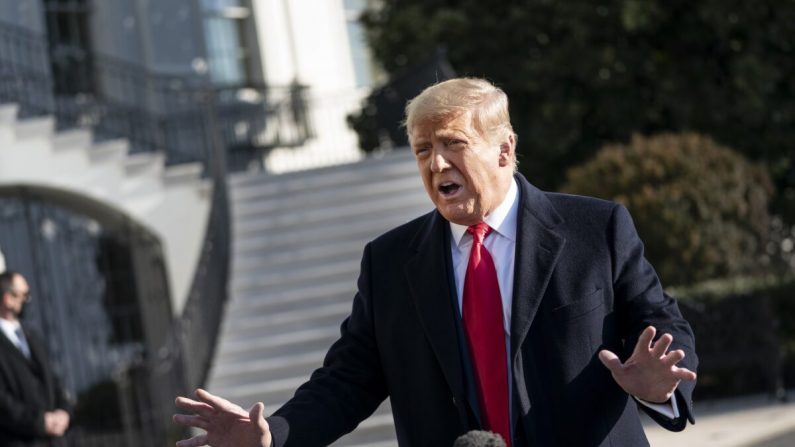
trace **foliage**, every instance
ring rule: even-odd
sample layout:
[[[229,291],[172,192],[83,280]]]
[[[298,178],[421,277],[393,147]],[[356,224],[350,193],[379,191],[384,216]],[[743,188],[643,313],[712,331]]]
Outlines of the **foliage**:
[[[699,361],[697,398],[727,397],[731,395],[766,392],[772,397],[783,398],[784,390],[795,385],[795,302],[792,298],[795,287],[795,276],[790,274],[781,276],[770,275],[719,279],[684,287],[675,288],[667,290],[679,300],[679,308],[694,330]]]
[[[538,185],[547,188],[558,187],[565,169],[589,158],[607,141],[626,141],[634,132],[689,131],[704,133],[743,152],[749,158],[767,161],[781,181],[795,176],[789,162],[795,137],[795,32],[795,3],[772,0],[605,0],[521,0],[489,2],[478,0],[379,0],[362,17],[375,57],[391,75],[426,58],[438,47],[446,47],[451,64],[461,75],[484,76],[499,84],[509,95],[513,122],[520,139],[520,168]]]
[[[740,155],[715,143],[709,138],[694,134],[661,134],[653,137],[633,136],[629,145],[609,145],[602,149],[593,160],[569,171],[564,191],[597,196],[622,203],[630,210],[640,235],[645,243],[647,255],[666,285],[680,285],[736,275],[760,273],[769,267],[770,261],[765,252],[769,227],[768,203],[773,190],[769,176],[760,166],[750,163]]]

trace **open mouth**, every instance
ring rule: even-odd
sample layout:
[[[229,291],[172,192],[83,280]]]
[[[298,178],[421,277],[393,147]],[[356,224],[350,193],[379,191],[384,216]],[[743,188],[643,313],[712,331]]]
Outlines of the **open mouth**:
[[[444,196],[447,197],[455,195],[461,188],[461,185],[453,182],[443,182],[438,187],[439,192]]]

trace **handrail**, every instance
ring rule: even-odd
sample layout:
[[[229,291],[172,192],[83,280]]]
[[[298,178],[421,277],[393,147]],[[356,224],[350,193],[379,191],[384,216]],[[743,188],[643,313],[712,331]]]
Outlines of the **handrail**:
[[[156,386],[175,395],[204,384],[214,352],[226,298],[230,251],[230,228],[229,205],[226,182],[226,151],[239,146],[262,148],[271,145],[300,144],[311,136],[311,129],[302,110],[305,88],[299,85],[283,87],[265,86],[225,86],[217,89],[200,76],[185,77],[154,73],[117,58],[95,55],[92,59],[92,71],[79,70],[71,75],[82,76],[89,72],[92,79],[74,83],[75,86],[87,86],[86,91],[57,92],[45,35],[16,26],[0,23],[0,103],[11,102],[18,104],[20,118],[54,114],[59,129],[78,127],[91,128],[95,139],[125,138],[130,141],[130,152],[163,151],[169,164],[200,161],[213,184],[212,203],[206,232],[192,287],[181,315],[174,317],[172,328],[158,344],[159,348],[147,353],[152,362],[143,362],[124,368],[125,374],[142,374],[151,378],[150,387],[158,378],[171,383]],[[150,409],[141,409],[141,417],[151,421],[151,430],[168,430],[163,416],[173,410],[170,397],[161,402],[153,402]]]
[[[55,115],[58,129],[85,127],[92,129],[95,140],[126,138],[130,143],[130,153],[158,151],[165,153],[167,164],[201,161],[207,171],[211,149],[205,135],[210,117],[203,102],[210,91],[215,96],[211,115],[225,151],[233,150],[246,153],[252,158],[260,156],[262,151],[275,147],[293,147],[301,145],[313,136],[306,104],[306,87],[296,83],[285,86],[255,84],[218,86],[211,84],[207,75],[187,72],[183,74],[157,73],[134,63],[110,55],[94,54],[86,61],[90,68],[60,73],[51,66],[46,36],[40,33],[0,22],[0,102],[13,102],[19,104],[19,116],[23,118],[50,114]],[[57,90],[54,85],[71,86],[66,92]]]

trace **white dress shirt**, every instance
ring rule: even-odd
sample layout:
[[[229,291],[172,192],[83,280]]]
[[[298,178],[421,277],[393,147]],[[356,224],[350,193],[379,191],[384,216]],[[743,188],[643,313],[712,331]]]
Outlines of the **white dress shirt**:
[[[29,359],[31,358],[30,349],[21,327],[20,321],[13,321],[0,318],[0,328],[6,337]]]
[[[484,222],[492,228],[491,232],[485,239],[483,244],[492,256],[497,274],[503,309],[503,325],[505,333],[509,379],[512,374],[510,355],[510,331],[513,291],[516,238],[518,219],[518,209],[519,205],[517,185],[515,179],[511,184],[505,198],[500,205],[485,218]],[[459,314],[463,308],[463,290],[467,267],[473,241],[472,235],[467,232],[467,226],[450,222],[452,261],[455,277]],[[670,399],[668,403],[660,404],[650,403],[636,398],[637,401],[671,419],[679,418],[678,406],[675,399]],[[512,379],[508,384],[512,388]]]

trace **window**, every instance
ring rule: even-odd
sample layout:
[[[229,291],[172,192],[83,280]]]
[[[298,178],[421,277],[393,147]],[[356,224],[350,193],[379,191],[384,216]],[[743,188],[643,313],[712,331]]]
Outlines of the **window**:
[[[201,0],[205,34],[207,45],[209,71],[212,81],[218,85],[228,86],[245,84],[248,79],[247,73],[249,60],[248,50],[245,44],[245,29],[250,16],[250,10],[242,5],[240,0]]]
[[[46,0],[44,4],[45,16],[53,76],[54,88],[56,95],[74,95],[93,91],[93,80],[91,50],[89,42],[88,26],[89,6],[86,0]]]
[[[373,69],[372,60],[368,45],[366,40],[365,31],[359,20],[360,15],[366,8],[367,4],[367,0],[344,0],[344,4],[348,36],[351,48],[352,60],[357,87],[364,87],[371,86],[373,82]]]

